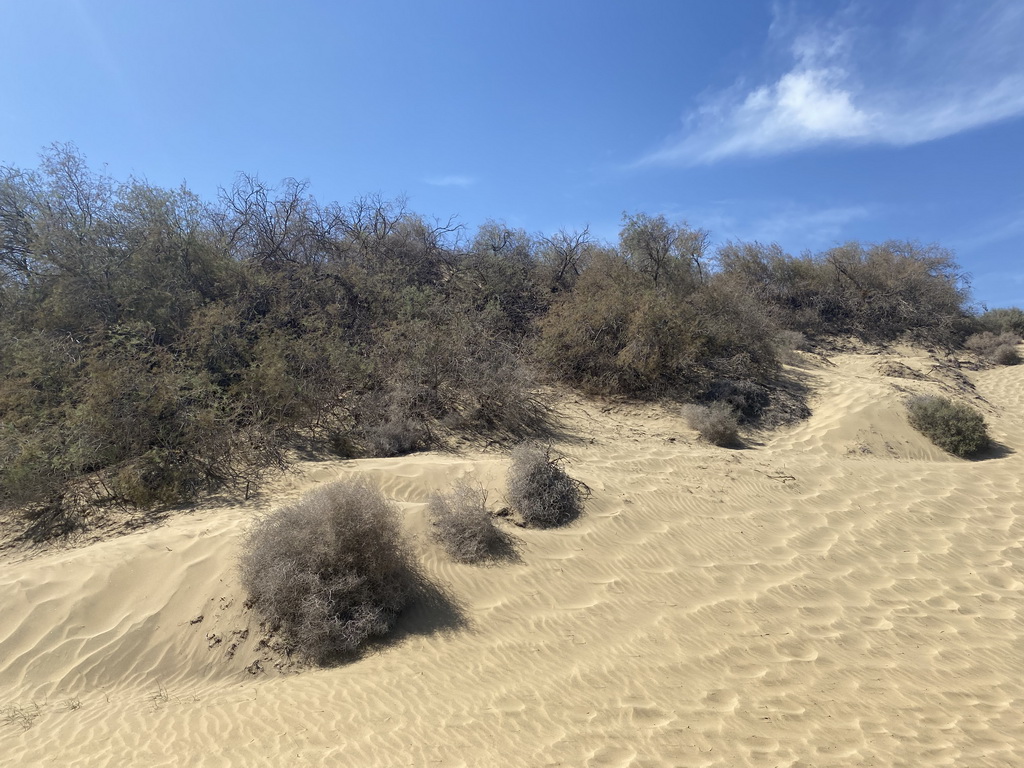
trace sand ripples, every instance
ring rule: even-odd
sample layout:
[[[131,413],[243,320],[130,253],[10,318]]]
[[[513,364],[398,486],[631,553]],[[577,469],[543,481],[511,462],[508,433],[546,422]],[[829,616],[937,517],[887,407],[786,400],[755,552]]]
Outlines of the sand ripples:
[[[465,625],[425,632],[425,616],[413,616],[399,640],[339,668],[280,675],[266,656],[264,672],[249,674],[261,628],[242,606],[231,564],[238,531],[252,511],[242,509],[171,521],[165,528],[3,567],[0,675],[8,708],[41,705],[29,728],[2,724],[6,754],[18,764],[117,765],[466,765],[699,766],[1024,765],[1024,611],[1024,524],[1021,517],[1024,367],[981,372],[974,378],[1003,453],[986,461],[960,462],[934,449],[906,424],[901,405],[907,388],[934,386],[927,380],[891,382],[878,372],[878,356],[846,355],[815,373],[815,414],[752,451],[724,451],[696,443],[670,408],[623,406],[598,414],[595,406],[576,402],[569,412],[593,440],[567,445],[573,472],[595,490],[584,519],[562,531],[517,530],[522,561],[488,569],[450,563],[427,539],[423,510],[428,494],[462,476],[478,479],[499,502],[505,462],[500,456],[428,456],[319,465],[283,495],[350,472],[369,473],[401,505],[429,573],[461,605]]]

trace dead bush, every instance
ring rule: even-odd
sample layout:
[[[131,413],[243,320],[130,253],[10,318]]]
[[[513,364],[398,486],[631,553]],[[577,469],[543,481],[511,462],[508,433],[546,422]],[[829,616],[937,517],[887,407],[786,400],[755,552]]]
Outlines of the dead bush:
[[[374,487],[361,479],[333,483],[310,492],[294,503],[258,520],[243,538],[239,563],[241,580],[251,603],[285,634],[293,648],[320,664],[354,652],[370,638],[387,634],[410,599],[419,572],[411,550],[402,535],[398,510]]]
[[[437,493],[431,496],[428,505],[428,515],[433,526],[432,535],[454,560],[466,563],[478,563],[510,556],[515,553],[513,543],[508,534],[498,528],[486,506],[487,491],[483,488],[459,481],[448,493]]]
[[[554,456],[549,444],[522,443],[513,451],[511,465],[507,475],[508,496],[511,507],[519,516],[525,526],[547,528],[569,524],[582,514],[586,490],[586,486],[568,475],[562,467],[563,458]]]
[[[717,446],[724,447],[733,447],[739,444],[738,425],[738,419],[736,411],[727,403],[719,401],[708,405],[689,404],[683,407],[683,414],[689,426],[697,431],[703,439]]]

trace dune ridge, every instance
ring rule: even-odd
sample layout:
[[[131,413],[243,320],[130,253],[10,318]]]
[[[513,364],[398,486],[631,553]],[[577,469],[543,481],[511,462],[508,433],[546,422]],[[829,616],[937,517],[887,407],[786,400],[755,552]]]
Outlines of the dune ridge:
[[[423,765],[753,766],[1024,765],[1024,525],[1021,521],[1024,365],[968,373],[944,370],[924,351],[902,349],[836,354],[826,363],[807,356],[797,370],[814,392],[810,419],[778,432],[753,435],[741,451],[701,444],[673,407],[564,399],[562,409],[575,439],[562,444],[573,474],[593,489],[585,517],[569,528],[551,531],[511,530],[522,543],[521,562],[483,568],[452,563],[426,535],[425,507],[428,494],[464,476],[483,483],[498,507],[507,457],[485,452],[307,464],[263,502],[263,509],[293,498],[314,484],[354,473],[370,476],[402,508],[427,572],[440,589],[433,604],[415,608],[403,619],[398,637],[347,666],[297,672],[276,654],[239,591],[233,565],[238,536],[260,505],[201,510],[123,537],[28,559],[0,561],[0,729],[4,764],[125,765]],[[984,460],[963,461],[944,454],[907,425],[902,403],[909,394],[954,391],[982,409],[998,447]]]

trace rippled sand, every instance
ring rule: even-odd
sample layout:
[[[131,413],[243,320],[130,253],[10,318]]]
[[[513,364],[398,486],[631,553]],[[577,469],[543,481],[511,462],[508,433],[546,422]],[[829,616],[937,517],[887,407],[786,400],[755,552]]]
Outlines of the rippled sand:
[[[427,494],[465,475],[482,481],[499,507],[507,458],[498,453],[424,454],[396,459],[307,464],[268,500],[173,517],[161,526],[85,547],[0,560],[0,762],[12,765],[98,765],[791,766],[1024,766],[1024,365],[966,374],[977,389],[964,395],[984,412],[998,448],[985,460],[960,461],[936,449],[907,425],[902,404],[908,393],[954,391],[964,384],[921,351],[807,358],[794,372],[812,388],[813,417],[793,427],[751,438],[743,451],[700,444],[673,408],[566,400],[562,407],[577,440],[563,443],[573,474],[593,489],[584,519],[558,531],[519,530],[521,562],[484,568],[452,564],[425,535]],[[233,567],[238,535],[252,516],[320,482],[355,473],[370,475],[400,506],[439,594],[404,618],[398,638],[346,667],[298,672],[277,667],[256,619],[244,606]]]

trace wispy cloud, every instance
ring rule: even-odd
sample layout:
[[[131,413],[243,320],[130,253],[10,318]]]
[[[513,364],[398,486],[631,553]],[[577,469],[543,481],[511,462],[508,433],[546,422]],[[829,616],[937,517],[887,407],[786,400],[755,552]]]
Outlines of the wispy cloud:
[[[952,240],[950,244],[955,250],[968,252],[982,249],[995,245],[1007,244],[1024,236],[1024,207],[1013,212],[992,217],[985,221],[977,222],[973,228],[963,235]]]
[[[476,179],[472,177],[464,175],[444,175],[446,176],[432,177],[424,179],[425,183],[433,186],[448,187],[466,187],[471,186],[476,183]]]
[[[728,157],[774,155],[829,144],[883,144],[903,146],[932,140],[1024,114],[1024,5],[1017,0],[970,0],[938,4],[919,0],[915,9],[896,18],[870,18],[853,4],[828,19],[813,18],[793,5],[779,6],[769,36],[769,46],[785,45],[789,67],[767,82],[752,86],[739,84],[724,92],[711,94],[684,119],[683,131],[638,161],[637,165],[691,165],[711,163]]]
[[[732,201],[726,206],[692,213],[692,220],[710,229],[716,242],[733,241],[776,243],[787,249],[823,249],[852,238],[851,225],[870,217],[873,211],[860,205],[813,208],[793,202],[747,203]]]

